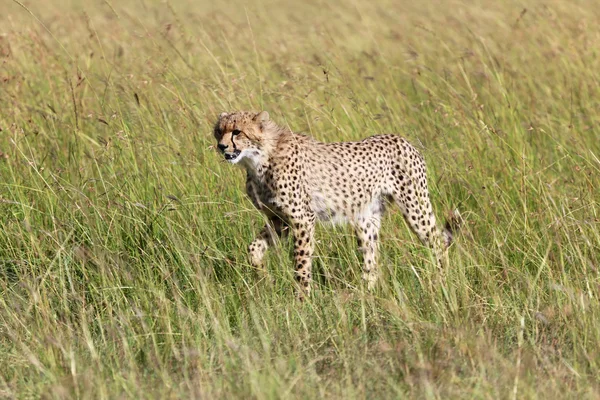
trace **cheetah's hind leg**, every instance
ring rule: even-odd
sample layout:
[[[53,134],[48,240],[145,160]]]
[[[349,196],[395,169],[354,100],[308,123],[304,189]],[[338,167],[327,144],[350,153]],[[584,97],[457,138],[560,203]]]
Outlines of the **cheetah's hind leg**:
[[[372,210],[373,212],[368,215],[363,215],[358,217],[358,221],[355,222],[354,227],[357,237],[358,247],[362,254],[363,268],[362,278],[366,281],[368,290],[373,290],[376,285],[378,277],[378,265],[377,267],[379,233],[381,222],[382,210]]]
[[[439,228],[433,210],[429,195],[426,175],[424,171],[424,164],[422,175],[416,176],[410,176],[410,174],[402,174],[396,178],[392,188],[391,193],[395,203],[399,206],[407,223],[423,244],[431,248],[437,261],[438,267],[442,267],[442,261],[444,252],[447,247],[446,243],[450,241]]]

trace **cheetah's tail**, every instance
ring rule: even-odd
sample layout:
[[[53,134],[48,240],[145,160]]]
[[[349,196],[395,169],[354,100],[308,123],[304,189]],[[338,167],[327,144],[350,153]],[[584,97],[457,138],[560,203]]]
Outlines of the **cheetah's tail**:
[[[452,243],[454,234],[459,230],[462,223],[462,217],[458,209],[453,210],[455,211],[450,212],[444,227],[443,232],[443,236],[446,248],[448,248]]]

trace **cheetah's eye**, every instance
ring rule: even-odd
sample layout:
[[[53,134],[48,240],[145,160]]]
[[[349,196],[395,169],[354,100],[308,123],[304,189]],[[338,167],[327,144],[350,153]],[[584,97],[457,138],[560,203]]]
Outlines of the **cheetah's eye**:
[[[242,131],[235,129],[237,130],[233,130],[232,133],[232,135],[235,136],[239,135],[241,132]]]

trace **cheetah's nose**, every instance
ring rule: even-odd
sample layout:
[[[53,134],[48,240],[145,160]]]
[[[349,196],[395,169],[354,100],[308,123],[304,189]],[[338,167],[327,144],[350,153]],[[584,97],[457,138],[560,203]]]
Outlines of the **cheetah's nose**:
[[[220,142],[217,146],[219,150],[221,150],[223,153],[228,147],[228,145],[226,145],[221,143]]]

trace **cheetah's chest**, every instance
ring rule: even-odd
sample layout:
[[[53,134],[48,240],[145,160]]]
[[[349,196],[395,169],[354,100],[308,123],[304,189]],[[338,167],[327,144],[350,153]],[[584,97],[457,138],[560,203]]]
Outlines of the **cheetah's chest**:
[[[263,180],[257,179],[253,179],[251,184],[252,186],[252,192],[251,196],[253,196],[255,201],[255,205],[261,210],[265,212],[269,212],[280,215],[284,208],[284,202],[279,193],[274,190],[275,186]]]

